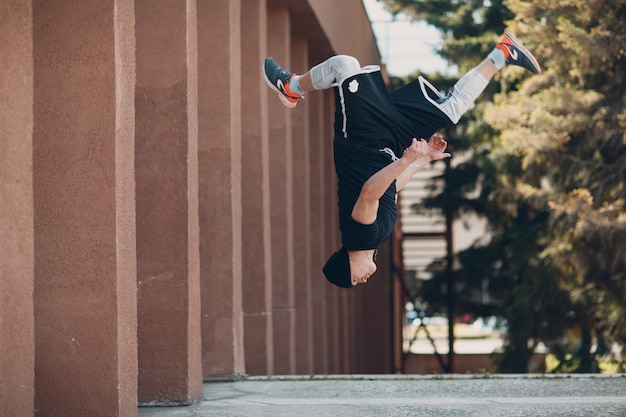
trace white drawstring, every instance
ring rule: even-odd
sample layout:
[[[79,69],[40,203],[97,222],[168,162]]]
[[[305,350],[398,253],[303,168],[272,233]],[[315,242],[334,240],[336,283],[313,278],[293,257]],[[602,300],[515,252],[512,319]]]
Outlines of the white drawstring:
[[[400,159],[395,155],[395,154],[391,148],[385,147],[386,148],[379,149],[379,151],[384,152],[390,155],[392,159],[392,163]]]

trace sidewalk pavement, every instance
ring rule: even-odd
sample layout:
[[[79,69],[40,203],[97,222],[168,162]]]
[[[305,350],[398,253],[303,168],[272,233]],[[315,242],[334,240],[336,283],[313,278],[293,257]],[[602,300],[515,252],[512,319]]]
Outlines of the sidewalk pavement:
[[[497,416],[598,417],[607,416],[626,417],[626,374],[610,375],[589,374],[545,375],[486,375],[447,375],[443,376],[423,375],[363,375],[252,377],[236,382],[213,382],[204,384],[204,401],[185,407],[139,407],[139,417],[292,417],[397,417],[410,416],[431,417],[465,416],[488,417]]]

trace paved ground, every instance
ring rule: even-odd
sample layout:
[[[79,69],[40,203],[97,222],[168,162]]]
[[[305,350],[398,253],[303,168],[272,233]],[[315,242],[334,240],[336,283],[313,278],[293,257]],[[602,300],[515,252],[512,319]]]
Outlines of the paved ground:
[[[515,417],[519,416],[576,417],[626,416],[626,375],[575,375],[543,376],[539,375],[431,376],[400,375],[396,376],[341,376],[252,378],[237,382],[204,383],[204,401],[187,407],[139,407],[139,417],[288,417],[367,417],[438,416]]]

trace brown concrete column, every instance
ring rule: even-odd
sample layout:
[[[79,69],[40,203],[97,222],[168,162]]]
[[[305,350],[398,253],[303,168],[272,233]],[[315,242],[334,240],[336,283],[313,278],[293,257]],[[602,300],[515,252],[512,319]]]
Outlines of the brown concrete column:
[[[270,94],[268,103],[269,121],[269,139],[270,209],[272,256],[272,281],[274,356],[274,370],[276,374],[292,374],[295,368],[295,324],[294,303],[293,224],[294,220],[293,205],[293,175],[291,167],[292,146],[291,115],[274,94]],[[267,16],[268,39],[268,53],[274,57],[279,64],[289,68],[291,64],[291,33],[289,11],[285,8],[270,8]]]
[[[247,69],[241,73],[245,97],[242,103],[242,152],[242,257],[245,364],[246,373],[253,375],[273,375],[274,371],[271,260],[269,169],[268,94],[275,98],[263,80],[259,69],[262,61],[267,56],[267,20],[265,0],[242,0],[241,15],[242,47],[242,68]]]
[[[241,73],[241,5],[239,0],[208,1],[198,2],[199,72],[199,132],[201,264],[203,366],[204,377],[221,378],[245,373],[242,298],[242,239],[241,218],[242,214],[241,191],[242,172],[241,163],[241,132],[242,110]]]
[[[311,242],[310,233],[311,227],[309,186],[310,182],[309,173],[309,110],[306,102],[302,102],[292,113],[292,154],[289,158],[291,163],[292,176],[294,221],[293,226],[294,269],[295,340],[296,362],[295,374],[311,374],[313,367],[312,324],[311,307],[311,281],[310,254]],[[306,39],[300,38],[294,38],[291,45],[292,67],[297,74],[304,74],[308,69],[308,45]]]
[[[34,122],[33,145],[35,246],[35,295],[36,351],[35,414],[45,416],[137,416],[136,293],[134,143],[135,32],[132,2],[94,0],[63,2],[36,0],[33,4],[34,51]]]
[[[353,299],[352,293],[347,291],[340,291],[338,299],[339,305],[339,316],[342,319],[338,321],[339,327],[339,343],[340,347],[339,352],[339,360],[338,373],[347,374],[351,372],[350,360],[351,346],[350,331],[354,326],[354,318],[352,314],[351,303]]]
[[[0,292],[2,299],[0,306],[0,416],[33,416],[34,402],[34,308],[33,301],[34,269],[32,140],[33,136],[33,63],[32,0],[13,1],[2,7],[0,14],[0,78],[0,178],[0,278]]]
[[[309,234],[311,241],[310,251],[311,289],[313,347],[313,372],[319,374],[328,374],[328,348],[326,302],[325,294],[328,288],[322,272],[322,267],[328,255],[328,249],[325,242],[327,233],[325,205],[327,204],[326,185],[323,180],[325,167],[324,162],[324,148],[332,145],[332,135],[328,128],[324,108],[326,92],[314,92],[307,97],[306,104],[309,111],[309,124],[310,136],[309,140],[310,182],[309,197],[311,206],[310,211],[310,229]]]
[[[202,397],[200,322],[197,126],[197,59],[195,2],[173,2],[165,0],[136,0],[135,5],[137,41],[136,138],[138,302],[139,376],[139,403],[187,404]]]
[[[377,265],[378,269],[376,274],[363,288],[358,288],[359,294],[356,305],[356,318],[357,338],[354,353],[358,360],[358,369],[360,373],[389,373],[393,371],[393,351],[392,347],[393,335],[393,323],[392,319],[393,309],[393,283],[390,278],[392,274],[390,263],[390,245],[388,241],[379,248]]]
[[[330,287],[326,293],[326,308],[328,339],[327,350],[328,348],[328,361],[329,373],[334,374],[339,374],[339,367],[340,341],[339,336],[338,329],[340,322],[340,313],[338,307],[338,288]]]
[[[337,198],[337,182],[333,159],[332,138],[331,143],[323,148],[323,179],[325,186],[325,192],[323,197],[326,222],[325,223],[327,232],[325,237],[326,253],[326,258],[341,246],[338,225]],[[328,344],[328,363],[330,373],[339,373],[340,365],[340,354],[341,350],[339,327],[342,319],[339,308],[339,288],[325,282],[326,288],[326,305]],[[332,133],[332,123],[334,119],[335,101],[333,93],[330,89],[325,96],[324,109],[324,118],[326,129]]]
[[[349,295],[349,298],[347,302],[348,309],[347,320],[352,325],[347,326],[345,330],[346,333],[345,338],[347,344],[344,349],[345,373],[358,373],[358,369],[356,366],[357,361],[356,360],[355,349],[358,342],[356,338],[356,328],[355,324],[357,319],[356,314],[356,299],[358,296],[357,292]]]

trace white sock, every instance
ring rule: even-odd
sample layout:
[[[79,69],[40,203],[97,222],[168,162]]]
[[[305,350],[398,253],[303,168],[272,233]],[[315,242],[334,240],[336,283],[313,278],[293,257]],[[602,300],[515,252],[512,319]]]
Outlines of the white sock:
[[[305,93],[300,87],[299,82],[299,80],[301,76],[295,75],[290,79],[289,84],[289,88],[292,92],[297,94],[302,95]]]
[[[502,69],[506,64],[506,61],[505,56],[503,51],[498,48],[495,48],[489,53],[488,58],[492,63],[498,70]]]

